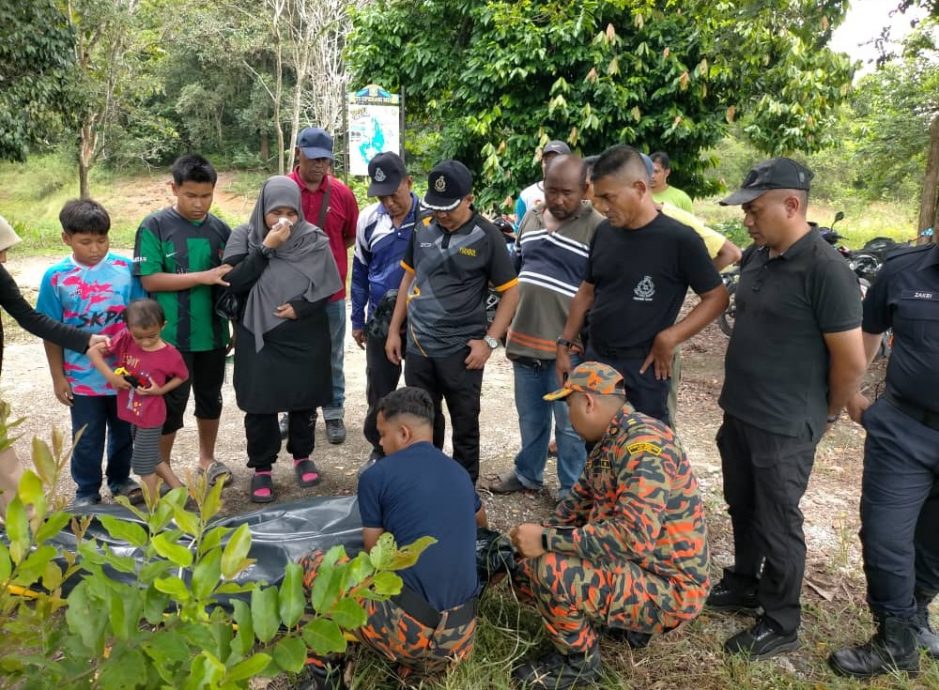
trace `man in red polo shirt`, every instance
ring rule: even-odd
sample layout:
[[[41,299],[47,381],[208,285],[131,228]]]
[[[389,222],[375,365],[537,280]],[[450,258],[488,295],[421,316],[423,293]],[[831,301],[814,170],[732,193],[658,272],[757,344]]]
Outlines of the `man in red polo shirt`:
[[[329,172],[334,159],[332,138],[323,128],[307,127],[299,133],[295,152],[296,166],[289,176],[300,186],[303,212],[307,221],[321,227],[329,238],[330,246],[340,273],[342,288],[331,297],[327,309],[332,344],[331,359],[333,398],[331,404],[323,408],[327,438],[331,444],[343,443],[347,435],[344,423],[344,385],[343,362],[346,321],[345,295],[348,266],[348,250],[354,243],[359,211],[358,204],[351,190]]]

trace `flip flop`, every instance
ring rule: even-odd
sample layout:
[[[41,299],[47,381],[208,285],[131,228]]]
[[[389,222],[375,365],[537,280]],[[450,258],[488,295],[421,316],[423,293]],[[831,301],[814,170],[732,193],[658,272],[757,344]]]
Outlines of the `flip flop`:
[[[197,471],[198,476],[205,475],[209,486],[214,486],[218,481],[223,479],[230,484],[232,477],[232,472],[224,463],[215,460],[206,468],[199,467]]]
[[[138,504],[143,502],[144,498],[142,489],[138,483],[132,479],[128,478],[112,489],[112,497],[125,496],[133,504]]]
[[[273,483],[270,470],[265,472],[256,472],[252,477],[250,487],[250,495],[252,502],[259,503],[266,503],[274,501]]]
[[[319,484],[322,478],[314,462],[307,458],[294,460],[294,468],[299,486],[302,488],[309,488]]]

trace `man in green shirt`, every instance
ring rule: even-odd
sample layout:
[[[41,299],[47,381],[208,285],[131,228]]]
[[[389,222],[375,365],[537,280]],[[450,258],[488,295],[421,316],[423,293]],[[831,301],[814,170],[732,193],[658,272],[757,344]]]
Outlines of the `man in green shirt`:
[[[164,396],[168,413],[161,440],[161,459],[169,464],[176,433],[183,425],[183,417],[191,388],[194,392],[199,442],[199,472],[206,474],[211,484],[222,478],[230,479],[231,473],[224,464],[215,460],[214,455],[222,406],[221,394],[229,336],[228,322],[216,314],[214,307],[219,286],[227,286],[224,277],[232,268],[222,263],[221,257],[231,232],[227,224],[210,213],[217,175],[210,163],[201,156],[191,154],[180,157],[172,166],[172,189],[177,201],[173,206],[151,214],[143,220],[136,236],[133,272],[140,277],[142,285],[163,307],[168,320],[161,336],[180,351],[191,374],[189,381]]]
[[[665,152],[659,151],[650,155],[653,162],[652,185],[652,193],[654,201],[659,204],[667,203],[693,214],[692,200],[685,192],[680,189],[668,185],[667,180],[671,172],[669,155]]]

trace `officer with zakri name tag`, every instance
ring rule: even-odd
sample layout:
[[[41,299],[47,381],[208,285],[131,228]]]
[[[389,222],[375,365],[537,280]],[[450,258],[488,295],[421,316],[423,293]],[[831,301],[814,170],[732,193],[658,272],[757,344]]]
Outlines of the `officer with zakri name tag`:
[[[898,671],[918,672],[921,648],[932,658],[939,658],[939,637],[930,625],[928,607],[939,591],[939,246],[933,243],[890,256],[864,300],[862,328],[865,352],[870,364],[880,347],[882,334],[892,327],[894,339],[883,392],[873,404],[861,391],[847,404],[848,413],[867,430],[861,497],[861,535],[868,601],[878,630],[868,643],[836,651],[829,660],[835,672],[865,678]]]

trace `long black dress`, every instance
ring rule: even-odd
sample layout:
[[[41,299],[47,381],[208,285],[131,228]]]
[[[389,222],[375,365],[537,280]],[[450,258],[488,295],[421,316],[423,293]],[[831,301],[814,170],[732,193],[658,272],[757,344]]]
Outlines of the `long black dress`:
[[[52,342],[65,348],[83,353],[88,347],[90,334],[66,325],[37,312],[23,297],[14,279],[4,267],[0,264],[0,306],[15,319],[20,326],[35,336]],[[2,370],[3,348],[3,337],[2,322],[0,322],[0,370]]]
[[[301,298],[289,301],[298,316],[296,320],[287,319],[280,325],[264,334],[264,348],[256,351],[254,334],[238,321],[235,325],[236,338],[234,376],[234,385],[238,407],[246,413],[259,414],[311,410],[329,403],[332,397],[332,384],[330,362],[331,345],[325,299],[312,304]],[[249,292],[264,270],[268,269],[268,260],[257,248],[247,254],[227,258],[225,262],[235,266],[224,279],[231,285],[228,289],[239,297],[243,309]]]

